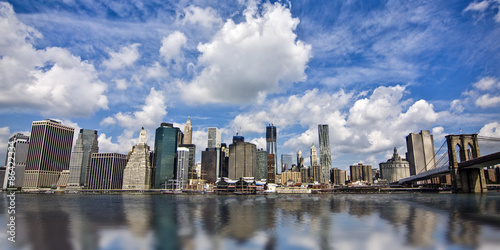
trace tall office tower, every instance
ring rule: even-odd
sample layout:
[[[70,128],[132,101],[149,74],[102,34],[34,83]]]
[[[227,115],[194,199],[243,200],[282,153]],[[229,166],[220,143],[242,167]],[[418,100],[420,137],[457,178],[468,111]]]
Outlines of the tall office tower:
[[[177,149],[179,141],[180,128],[176,128],[170,123],[162,123],[161,126],[156,129],[155,140],[155,158],[154,162],[155,168],[154,188],[159,189],[166,188],[165,185],[170,180],[174,180],[174,173],[177,162]]]
[[[248,142],[244,142],[243,137],[239,136],[233,136],[233,144],[229,145],[229,158],[228,177],[231,179],[238,179],[241,177],[255,177],[257,165],[257,150],[256,145]]]
[[[127,163],[128,156],[123,154],[113,153],[92,153],[90,158],[89,165],[87,188],[90,189],[122,189],[124,177],[124,173]]]
[[[311,145],[310,154],[310,165],[313,166],[318,165],[317,160],[317,152],[316,148],[313,143],[312,147]]]
[[[406,156],[407,160],[410,164],[410,175],[415,175],[428,170],[435,168],[436,164],[435,151],[434,144],[433,135],[431,135],[429,130],[423,130],[419,133],[410,133],[406,138],[407,148],[407,152]]]
[[[390,183],[396,182],[400,179],[405,178],[410,176],[410,166],[409,162],[399,156],[396,147],[394,147],[393,157],[386,162],[379,164],[380,170],[381,178],[386,180]]]
[[[262,150],[264,149],[259,149],[256,154],[257,158],[257,168],[255,178],[256,181],[259,181],[263,179],[267,179],[267,175],[268,170],[267,165],[267,151]]]
[[[6,159],[5,166],[6,167],[5,172],[4,181],[2,187],[4,189],[11,187],[22,187],[22,183],[24,175],[25,170],[29,144],[29,137],[19,133],[10,138],[8,143]],[[11,171],[14,171],[15,181],[10,181],[9,179]]]
[[[212,128],[208,128],[208,143],[207,148],[216,148],[221,147],[221,133],[219,129],[214,127]]]
[[[186,185],[188,181],[189,158],[189,156],[190,151],[188,148],[180,147],[177,150],[178,157],[178,161],[177,166],[175,178],[176,178],[174,188],[180,190],[186,189]]]
[[[181,144],[177,146],[180,147],[186,148],[189,150],[188,163],[188,171],[187,169],[188,175],[188,179],[196,179],[197,177],[195,169],[194,171],[195,165],[196,146],[195,144]]]
[[[147,132],[142,128],[140,132],[138,143],[134,146],[129,154],[129,159],[125,168],[123,176],[123,189],[146,190],[151,188],[151,176],[153,171],[151,166],[150,157],[150,148],[147,144]]]
[[[318,124],[319,145],[320,151],[320,163],[322,167],[322,183],[327,183],[329,182],[330,170],[332,168],[331,155],[329,140],[329,129],[328,125],[324,124],[320,124],[319,126]]]
[[[72,152],[71,157],[69,170],[70,172],[68,183],[68,188],[75,188],[86,186],[87,182],[88,169],[92,153],[98,153],[97,131],[95,130],[80,129],[77,140]]]
[[[192,126],[190,118],[188,118],[186,124],[185,123],[184,136],[182,142],[182,144],[192,144]]]
[[[275,171],[276,169],[274,159],[275,161],[275,155],[271,154],[268,154],[267,157],[268,170],[267,183],[279,183],[278,176]]]
[[[308,183],[310,182],[309,173],[309,168],[304,167],[300,169],[301,177],[301,182],[304,183]]]
[[[346,171],[337,168],[333,168],[331,171],[331,180],[332,184],[337,185],[345,185],[346,181]]]
[[[300,162],[301,162],[300,158],[304,158],[302,156],[302,152],[303,151],[299,150],[297,152],[297,166],[300,166]]]
[[[291,154],[282,154],[281,157],[281,172],[285,172],[289,170],[291,170],[293,162],[293,155]]]
[[[275,126],[271,124],[266,127],[266,150],[268,154],[273,154],[274,158],[275,173],[278,174],[282,173],[280,168],[276,168],[278,162],[277,159],[277,131]]]
[[[351,181],[353,182],[358,181],[365,181],[369,183],[373,183],[373,181],[372,170],[371,165],[363,165],[362,163],[358,163],[360,164],[350,166]]]
[[[221,143],[221,163],[219,173],[219,177],[228,177],[229,158],[229,149],[226,144],[227,143]]]
[[[207,182],[207,183],[214,184],[217,180],[218,169],[219,165],[218,164],[220,161],[220,148],[207,148],[206,150],[201,152],[201,174],[200,178]]]
[[[55,120],[46,119],[42,121],[33,121],[32,126],[30,140],[30,145],[28,149],[26,168],[23,183],[23,189],[35,189],[49,187],[56,185],[60,175],[63,170],[68,170],[71,156],[71,151],[74,133],[74,128],[66,126]]]
[[[313,182],[324,183],[323,178],[323,174],[322,167],[321,165],[311,166],[312,178]]]

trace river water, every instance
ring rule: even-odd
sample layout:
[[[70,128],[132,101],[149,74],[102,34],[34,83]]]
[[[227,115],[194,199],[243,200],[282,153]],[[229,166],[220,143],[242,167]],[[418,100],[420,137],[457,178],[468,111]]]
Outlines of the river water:
[[[500,249],[500,193],[489,193],[485,195],[429,194],[348,194],[239,196],[211,195],[149,195],[127,194],[110,195],[72,194],[15,194],[15,242],[9,241],[9,208],[10,198],[3,194],[0,198],[0,222],[4,228],[0,233],[0,249],[45,249],[49,250],[78,249]]]

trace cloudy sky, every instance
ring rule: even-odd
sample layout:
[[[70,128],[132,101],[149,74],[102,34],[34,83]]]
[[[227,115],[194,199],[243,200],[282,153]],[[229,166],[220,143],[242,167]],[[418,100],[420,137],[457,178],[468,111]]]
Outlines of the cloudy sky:
[[[229,143],[237,131],[261,148],[265,148],[265,126],[272,122],[278,129],[278,154],[302,152],[308,165],[310,145],[318,145],[317,124],[329,124],[333,167],[347,169],[350,164],[361,162],[375,166],[391,157],[393,148],[397,146],[401,155],[406,152],[405,137],[410,133],[428,129],[434,134],[436,150],[441,146],[447,134],[476,133],[500,138],[500,0],[468,1],[288,1],[279,2],[239,1],[102,1],[86,0],[34,1],[20,0],[0,3],[0,159],[4,159],[8,138],[18,132],[29,133],[32,121],[53,118],[73,127],[98,130],[100,152],[128,152],[137,140],[141,126],[147,128],[150,146],[154,145],[154,130],[163,122],[171,122],[183,130],[187,117],[191,118],[194,132],[193,140],[199,152],[207,146],[207,127],[219,127],[223,134],[223,142]],[[500,150],[493,145],[480,142],[482,154]]]

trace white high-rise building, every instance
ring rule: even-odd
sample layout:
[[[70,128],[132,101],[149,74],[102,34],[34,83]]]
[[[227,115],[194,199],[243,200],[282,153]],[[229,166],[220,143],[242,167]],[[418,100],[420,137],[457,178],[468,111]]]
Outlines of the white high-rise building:
[[[210,128],[208,128],[208,143],[207,148],[220,148],[221,146],[221,133],[219,129],[214,127]]]
[[[22,185],[23,178],[26,165],[26,160],[28,151],[29,141],[29,137],[19,133],[10,138],[8,143],[6,160],[5,165],[6,169],[5,176],[2,189],[5,189],[9,187],[21,187]],[[12,171],[14,171],[15,181],[9,181],[10,173]]]

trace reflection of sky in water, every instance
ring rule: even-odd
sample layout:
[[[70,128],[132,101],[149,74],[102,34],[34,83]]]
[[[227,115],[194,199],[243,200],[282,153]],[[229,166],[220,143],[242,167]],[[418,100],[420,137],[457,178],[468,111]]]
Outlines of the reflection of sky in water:
[[[17,195],[16,220],[16,244],[8,242],[5,230],[0,231],[0,249],[242,249],[451,249],[497,249],[500,245],[500,193],[490,193],[486,196],[439,194],[349,195],[338,194],[332,195],[226,196],[112,195]],[[7,201],[5,196],[0,201],[0,223],[7,225]]]

